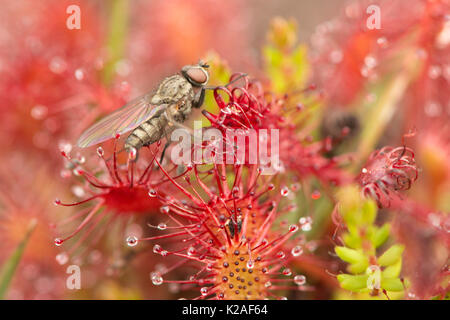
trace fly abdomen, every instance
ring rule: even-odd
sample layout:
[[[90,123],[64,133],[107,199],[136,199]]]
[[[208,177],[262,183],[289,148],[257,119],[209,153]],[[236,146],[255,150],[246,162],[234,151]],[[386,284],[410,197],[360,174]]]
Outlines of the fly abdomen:
[[[143,123],[132,132],[128,137],[125,143],[125,149],[128,150],[131,148],[138,150],[144,146],[150,145],[160,140],[165,133],[165,128],[167,125],[167,120],[163,117],[155,117]]]

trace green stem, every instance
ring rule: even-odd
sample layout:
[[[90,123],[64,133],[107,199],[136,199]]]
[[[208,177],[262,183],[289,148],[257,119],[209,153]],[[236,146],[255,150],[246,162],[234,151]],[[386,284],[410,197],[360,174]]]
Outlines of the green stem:
[[[19,244],[8,260],[4,264],[0,273],[0,300],[3,300],[5,297],[10,284],[20,262],[24,251],[27,244],[37,224],[37,220],[33,219],[30,223],[28,227],[27,231],[23,239]]]
[[[116,66],[117,62],[123,58],[124,54],[125,36],[126,38],[128,23],[128,0],[113,0],[110,10],[109,25],[109,33],[106,41],[107,59],[102,74],[102,80],[106,85],[110,85],[115,73]]]
[[[361,164],[364,163],[369,155],[374,149],[384,131],[394,115],[398,104],[402,98],[409,84],[413,79],[417,73],[418,67],[418,58],[413,52],[407,52],[403,57],[403,64],[400,71],[387,80],[385,85],[381,88],[381,92],[377,100],[370,108],[365,116],[365,121],[362,132],[359,137],[359,145],[356,153],[359,157],[355,162],[357,171]]]

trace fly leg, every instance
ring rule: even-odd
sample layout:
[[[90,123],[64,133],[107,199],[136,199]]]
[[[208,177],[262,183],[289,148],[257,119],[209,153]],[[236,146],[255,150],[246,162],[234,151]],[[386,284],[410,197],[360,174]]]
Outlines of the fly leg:
[[[158,162],[162,163],[163,159],[164,159],[165,153],[168,147],[170,146],[171,142],[169,141],[167,141],[162,151],[160,159],[160,161]]]
[[[241,74],[231,81],[222,87],[227,87],[232,84],[238,81],[243,78],[248,76],[248,74],[244,73]],[[206,86],[202,89],[207,90],[214,90],[219,87],[212,87]]]
[[[172,142],[170,138],[169,137],[169,133],[166,129],[166,127],[163,127],[164,135],[165,139],[166,137],[166,142],[162,151],[161,155],[160,160],[159,162],[161,163],[163,162],[166,151]],[[171,130],[170,131],[171,133]]]

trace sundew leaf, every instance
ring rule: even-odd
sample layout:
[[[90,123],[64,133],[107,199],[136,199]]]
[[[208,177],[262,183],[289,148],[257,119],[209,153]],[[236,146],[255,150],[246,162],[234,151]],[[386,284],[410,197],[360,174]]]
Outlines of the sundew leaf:
[[[33,219],[30,223],[27,231],[23,239],[19,244],[8,260],[4,263],[0,272],[0,300],[3,300],[5,297],[10,284],[17,268],[21,260],[23,253],[28,242],[37,224],[37,220]]]

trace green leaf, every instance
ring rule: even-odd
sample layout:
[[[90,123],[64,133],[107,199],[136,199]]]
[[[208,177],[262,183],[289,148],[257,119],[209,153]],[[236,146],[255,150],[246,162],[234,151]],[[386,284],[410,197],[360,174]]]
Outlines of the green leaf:
[[[390,232],[390,226],[389,224],[385,224],[381,227],[376,229],[371,238],[371,241],[375,248],[379,247],[380,246],[388,239]]]
[[[361,252],[357,250],[352,249],[341,246],[338,246],[334,248],[336,253],[342,260],[352,264],[361,263],[367,260],[364,254]]]
[[[337,276],[338,281],[339,281],[342,288],[348,290],[356,292],[367,287],[367,283],[368,275],[357,275],[341,274]]]
[[[0,274],[0,300],[4,299],[6,295],[8,289],[20,261],[26,246],[29,240],[31,235],[35,228],[38,220],[33,219],[30,224],[26,233],[23,239],[9,258],[3,265]]]
[[[343,239],[343,240],[347,247],[349,247],[353,249],[361,248],[361,238],[356,235],[352,233],[351,233],[344,234]]]
[[[364,202],[362,206],[362,222],[369,225],[373,224],[375,220],[377,212],[377,207],[374,201],[370,200],[364,201]]]
[[[403,291],[404,289],[403,285],[400,279],[396,278],[385,278],[383,277],[381,281],[381,288],[382,288],[388,291]]]
[[[378,260],[379,265],[384,266],[389,266],[394,264],[400,259],[402,254],[404,250],[404,246],[402,245],[396,244],[391,247],[383,253],[383,254]]]
[[[402,266],[402,259],[398,259],[398,260],[396,263],[385,268],[382,273],[383,277],[390,278],[397,278],[400,274]]]
[[[357,263],[351,264],[348,268],[349,271],[354,274],[358,274],[364,272],[367,268],[369,265],[368,259],[365,257],[364,261],[359,262]]]

